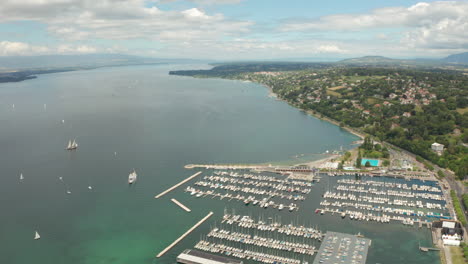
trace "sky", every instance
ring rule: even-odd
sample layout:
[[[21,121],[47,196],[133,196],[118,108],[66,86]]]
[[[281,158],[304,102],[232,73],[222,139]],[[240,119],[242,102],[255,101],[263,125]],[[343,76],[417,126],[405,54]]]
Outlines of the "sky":
[[[239,0],[0,0],[0,56],[66,54],[116,53],[165,58],[181,58],[227,60],[259,60],[311,58],[330,59],[377,55],[395,58],[440,58],[449,55],[468,51],[468,1],[431,1],[423,2],[406,0]]]

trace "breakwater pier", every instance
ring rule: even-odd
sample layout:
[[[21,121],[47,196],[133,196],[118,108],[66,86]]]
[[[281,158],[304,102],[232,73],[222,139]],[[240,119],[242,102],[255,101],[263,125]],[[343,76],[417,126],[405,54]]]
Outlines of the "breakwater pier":
[[[155,196],[156,199],[159,198],[173,190],[185,183],[189,181],[202,173],[202,171],[200,171],[196,173],[180,182],[166,190],[159,194]]]
[[[167,247],[157,255],[155,256],[158,258],[162,256],[168,251],[172,248],[178,243],[182,240],[199,226],[214,214],[211,211],[210,213],[198,222],[191,228],[188,230],[182,235]]]

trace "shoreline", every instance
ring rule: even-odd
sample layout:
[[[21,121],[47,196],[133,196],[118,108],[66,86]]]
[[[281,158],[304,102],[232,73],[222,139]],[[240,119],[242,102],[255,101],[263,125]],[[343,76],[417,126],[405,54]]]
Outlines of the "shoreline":
[[[313,110],[304,110],[289,102],[281,98],[275,93],[271,87],[265,84],[261,83],[253,82],[259,84],[267,88],[268,90],[268,97],[275,98],[276,100],[284,102],[293,107],[308,114],[309,115],[321,120],[328,122],[337,126],[358,137],[362,140],[364,139],[366,135],[356,131],[352,128],[346,125],[340,127],[340,123],[338,121],[325,116],[321,117],[318,112],[314,113],[313,114]]]

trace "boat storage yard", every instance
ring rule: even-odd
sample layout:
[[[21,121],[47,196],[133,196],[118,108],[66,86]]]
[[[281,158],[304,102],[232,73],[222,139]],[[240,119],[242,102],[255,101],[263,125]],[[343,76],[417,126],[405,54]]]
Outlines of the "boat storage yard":
[[[368,249],[371,244],[371,240],[366,238],[362,238],[358,236],[334,232],[327,232],[321,246],[317,256],[312,264],[334,264],[338,263],[353,264],[365,264],[366,262]]]

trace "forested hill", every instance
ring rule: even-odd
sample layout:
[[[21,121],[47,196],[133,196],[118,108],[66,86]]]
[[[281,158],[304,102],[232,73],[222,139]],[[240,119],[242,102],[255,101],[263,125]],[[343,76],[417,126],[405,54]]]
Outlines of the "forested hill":
[[[224,77],[236,75],[242,73],[254,72],[273,71],[294,71],[308,69],[320,69],[329,67],[333,64],[327,63],[318,63],[296,62],[248,62],[246,63],[230,63],[218,65],[214,66],[212,69],[206,70],[188,70],[170,71],[169,74],[174,75],[194,76],[199,77]]]

